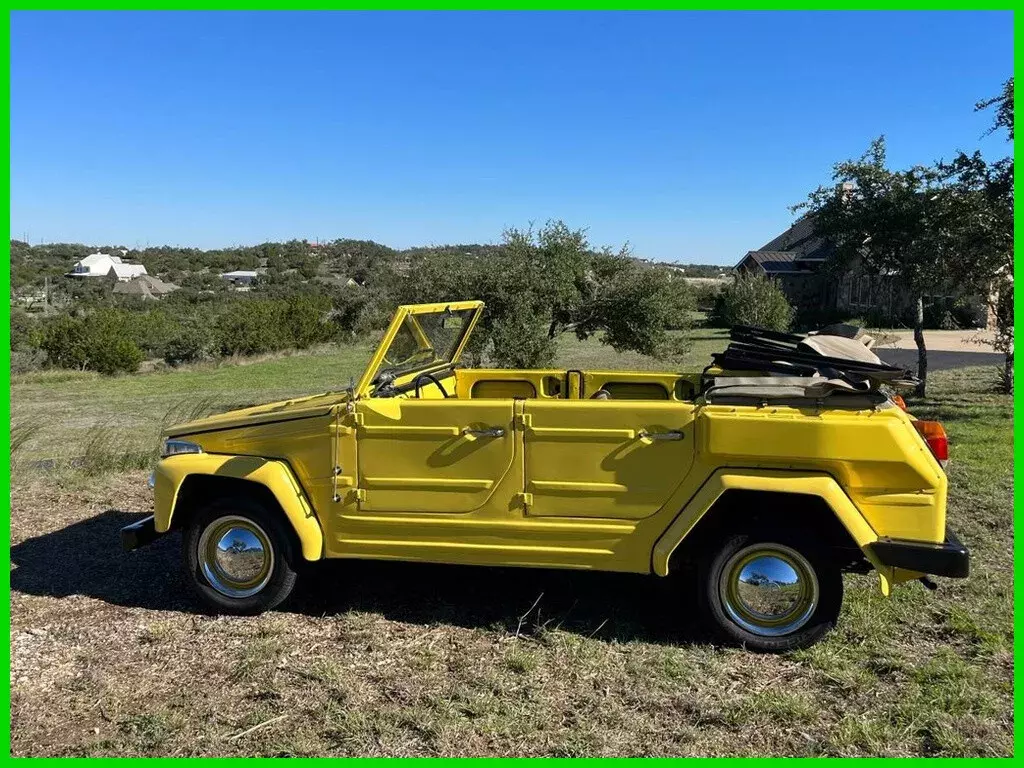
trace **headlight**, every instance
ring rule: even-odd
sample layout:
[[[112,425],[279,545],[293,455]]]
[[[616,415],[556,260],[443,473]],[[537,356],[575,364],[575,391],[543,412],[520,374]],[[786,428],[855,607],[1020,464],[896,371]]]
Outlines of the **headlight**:
[[[166,458],[173,455],[202,453],[202,449],[200,445],[188,441],[172,439],[167,439],[164,443],[161,450],[161,457]]]

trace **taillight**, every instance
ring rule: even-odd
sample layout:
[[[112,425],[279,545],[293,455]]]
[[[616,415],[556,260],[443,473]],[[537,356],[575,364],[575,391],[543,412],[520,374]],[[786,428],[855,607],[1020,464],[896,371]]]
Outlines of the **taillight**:
[[[906,403],[904,399],[901,395],[897,394],[893,394],[890,399],[896,406],[905,412],[907,412],[907,407]]]
[[[918,420],[913,422],[914,426],[925,441],[939,464],[944,468],[948,461],[948,441],[946,433],[941,423],[936,421],[926,421]]]

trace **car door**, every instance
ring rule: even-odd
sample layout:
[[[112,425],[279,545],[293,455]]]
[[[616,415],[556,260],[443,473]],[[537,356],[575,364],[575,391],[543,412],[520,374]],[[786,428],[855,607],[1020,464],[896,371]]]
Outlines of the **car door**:
[[[524,451],[528,516],[636,519],[648,517],[661,508],[689,472],[694,456],[694,404],[671,401],[609,400],[529,400],[525,407]]]
[[[496,499],[496,492],[514,463],[513,400],[458,401],[454,399],[371,398],[356,403],[359,511],[431,513],[469,513],[486,508],[493,503],[507,511],[510,493]]]

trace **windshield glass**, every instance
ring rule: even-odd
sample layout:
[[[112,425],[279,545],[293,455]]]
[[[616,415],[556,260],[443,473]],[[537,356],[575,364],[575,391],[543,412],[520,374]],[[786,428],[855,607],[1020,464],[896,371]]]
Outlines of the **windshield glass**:
[[[406,317],[384,355],[380,369],[375,378],[376,383],[388,380],[419,370],[427,369],[452,360],[476,310],[476,308],[453,311],[444,310],[431,313],[411,314]]]

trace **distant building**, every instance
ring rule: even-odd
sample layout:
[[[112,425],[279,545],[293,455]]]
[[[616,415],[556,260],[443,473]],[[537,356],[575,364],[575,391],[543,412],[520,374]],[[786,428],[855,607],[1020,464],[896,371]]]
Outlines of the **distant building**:
[[[258,277],[260,273],[254,270],[237,270],[221,274],[220,277],[237,286],[249,286]]]
[[[155,300],[179,288],[176,284],[163,282],[159,278],[145,274],[124,282],[118,282],[113,289],[113,294],[137,296],[145,300]]]
[[[140,264],[129,264],[123,261],[121,256],[115,256],[98,252],[89,255],[76,263],[73,267],[71,272],[65,274],[70,277],[110,277],[119,281],[126,281],[138,276],[147,274],[145,266]]]

